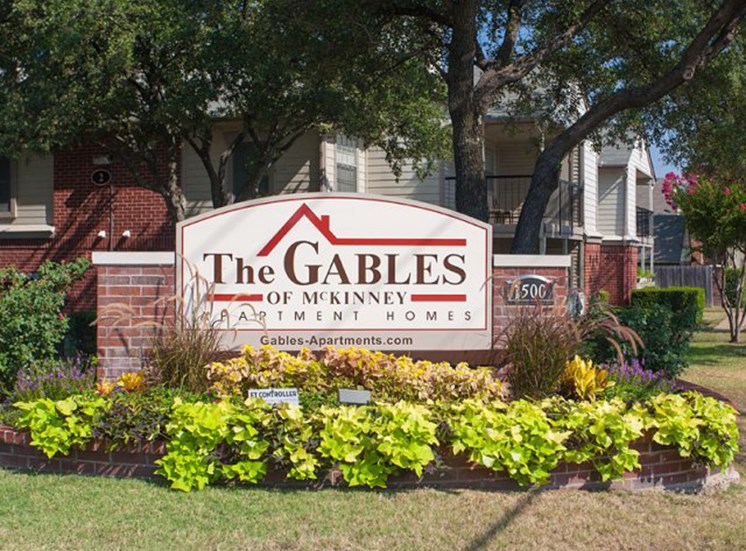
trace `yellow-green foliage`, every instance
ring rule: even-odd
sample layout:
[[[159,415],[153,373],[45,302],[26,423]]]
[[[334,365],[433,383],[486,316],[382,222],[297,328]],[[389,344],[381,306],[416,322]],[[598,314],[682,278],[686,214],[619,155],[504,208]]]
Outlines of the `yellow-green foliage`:
[[[13,405],[22,412],[18,420],[18,427],[31,429],[31,445],[37,447],[50,458],[58,454],[67,455],[73,447],[82,447],[91,439],[93,426],[100,415],[110,405],[102,398],[90,398],[85,395],[75,395],[62,400],[55,401],[47,398],[40,399],[29,402],[18,402]]]
[[[547,399],[543,405],[544,409],[552,411],[557,428],[565,431],[570,435],[566,442],[565,462],[576,463],[591,462],[604,481],[621,477],[623,473],[640,467],[639,452],[630,448],[630,443],[641,437],[650,417],[645,409],[639,405],[629,406],[620,399],[578,402],[555,399]]]
[[[564,371],[560,379],[560,384],[562,392],[566,396],[583,400],[594,401],[597,395],[615,384],[608,377],[608,372],[604,369],[599,369],[593,366],[592,359],[584,360],[576,355],[573,360],[566,363]]]
[[[472,399],[487,401],[502,396],[503,387],[490,368],[470,368],[465,362],[454,366],[444,362],[415,361],[406,356],[396,356],[359,348],[337,349],[328,346],[318,360],[309,349],[302,349],[297,355],[281,352],[270,346],[264,346],[257,350],[247,345],[242,356],[221,363],[217,362],[208,366],[208,376],[212,383],[212,390],[223,396],[244,394],[249,388],[296,387],[307,392],[336,393],[338,388],[363,388],[371,391],[375,400],[394,402],[401,400],[416,402]]]
[[[174,401],[166,429],[168,439],[166,455],[159,461],[159,473],[171,482],[173,488],[188,491],[212,483],[238,481],[259,483],[271,468],[295,480],[322,478],[332,466],[337,466],[350,486],[384,487],[389,477],[407,471],[419,476],[434,461],[441,446],[449,446],[454,453],[466,453],[472,461],[498,472],[503,472],[521,484],[541,484],[549,481],[549,473],[562,461],[573,463],[591,462],[604,480],[616,478],[640,466],[639,453],[629,446],[649,430],[653,439],[704,465],[728,466],[739,447],[735,411],[728,405],[694,392],[677,395],[665,394],[630,406],[621,400],[572,401],[557,397],[538,402],[521,400],[507,404],[497,400],[486,403],[473,400],[427,404],[405,403],[312,408],[284,405],[270,406],[261,400],[228,398],[215,403]],[[21,409],[20,426],[31,428],[32,444],[51,456],[69,453],[72,447],[82,448],[93,437],[91,429],[99,415],[109,407],[107,398],[92,399],[82,395],[57,402],[44,399],[16,405]]]
[[[449,422],[453,435],[453,450],[456,454],[467,450],[470,460],[497,471],[505,471],[512,478],[523,485],[535,483],[540,484],[548,481],[550,471],[556,467],[566,449],[564,444],[571,432],[556,430],[546,412],[540,404],[519,400],[506,405],[499,402],[485,405],[470,401],[454,406]]]

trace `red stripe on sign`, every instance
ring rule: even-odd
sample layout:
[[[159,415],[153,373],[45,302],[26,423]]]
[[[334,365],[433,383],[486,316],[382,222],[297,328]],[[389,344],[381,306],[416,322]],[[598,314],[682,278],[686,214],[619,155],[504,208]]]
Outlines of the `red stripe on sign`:
[[[263,294],[214,294],[210,296],[211,300],[218,302],[230,302],[234,301],[243,302],[263,302]]]
[[[410,296],[412,302],[466,302],[466,295],[446,294],[414,294]]]

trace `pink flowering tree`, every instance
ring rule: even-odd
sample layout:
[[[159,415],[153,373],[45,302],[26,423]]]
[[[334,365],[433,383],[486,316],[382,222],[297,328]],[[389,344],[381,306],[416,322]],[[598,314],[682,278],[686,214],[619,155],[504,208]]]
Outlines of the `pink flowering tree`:
[[[690,236],[693,241],[693,249],[699,251],[707,258],[722,268],[716,271],[715,283],[721,295],[721,304],[729,320],[731,342],[739,342],[740,332],[746,313],[743,306],[744,290],[746,279],[746,182],[686,174],[680,176],[669,172],[663,182],[663,192],[667,201],[683,213]]]

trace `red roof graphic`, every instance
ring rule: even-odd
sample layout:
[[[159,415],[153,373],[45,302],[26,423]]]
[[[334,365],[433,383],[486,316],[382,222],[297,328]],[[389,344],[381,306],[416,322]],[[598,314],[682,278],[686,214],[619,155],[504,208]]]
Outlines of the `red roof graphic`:
[[[296,224],[303,218],[307,218],[331,245],[338,246],[417,246],[423,247],[436,246],[453,246],[462,247],[466,246],[466,239],[460,238],[347,238],[338,237],[330,230],[330,221],[328,215],[317,216],[304,202],[298,209],[259,252],[258,257],[268,256]]]

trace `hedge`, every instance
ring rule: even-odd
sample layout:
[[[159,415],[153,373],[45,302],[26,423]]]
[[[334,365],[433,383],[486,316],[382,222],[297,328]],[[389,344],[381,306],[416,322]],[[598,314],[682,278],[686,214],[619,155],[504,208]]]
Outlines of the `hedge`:
[[[702,320],[705,306],[705,290],[698,287],[672,287],[664,288],[648,287],[632,291],[631,304],[647,307],[657,304],[668,306],[672,311],[674,315],[673,321],[680,330],[693,331]]]

